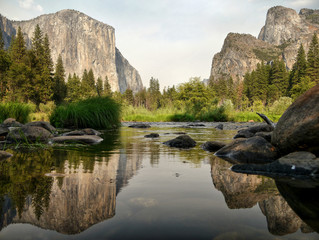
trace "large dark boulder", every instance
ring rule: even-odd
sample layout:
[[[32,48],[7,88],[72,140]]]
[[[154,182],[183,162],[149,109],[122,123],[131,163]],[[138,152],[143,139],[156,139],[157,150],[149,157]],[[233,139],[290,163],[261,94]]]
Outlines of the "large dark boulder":
[[[26,142],[30,143],[39,142],[47,142],[49,138],[53,137],[53,135],[48,130],[41,127],[35,126],[24,126],[20,128],[16,128],[9,132],[8,136],[7,134],[7,139],[8,141],[13,143],[18,142]]]
[[[315,177],[315,178],[319,176],[319,159],[313,154],[309,152],[293,152],[271,163],[267,164],[243,164],[235,165],[230,169],[236,172],[242,173],[253,174],[258,174],[273,177],[283,176],[298,177]]]
[[[1,127],[0,125],[0,136],[5,136],[9,133],[9,129],[5,127]]]
[[[163,143],[164,144],[171,147],[182,148],[187,149],[192,148],[196,146],[196,141],[193,140],[190,136],[186,135],[182,135],[180,136],[179,136],[174,139],[172,139]]]
[[[216,141],[208,141],[206,142],[205,143],[201,145],[201,148],[206,151],[213,152],[215,152],[222,148],[227,144]]]
[[[238,163],[268,163],[274,161],[277,157],[277,153],[276,148],[263,138],[258,136],[245,139],[238,139],[234,140],[231,144],[225,146],[215,153],[216,156],[223,158],[231,162]]]
[[[282,155],[295,151],[309,151],[315,153],[319,153],[319,84],[309,90],[297,99],[285,112],[279,120],[274,131],[272,136],[271,143],[276,146]]]

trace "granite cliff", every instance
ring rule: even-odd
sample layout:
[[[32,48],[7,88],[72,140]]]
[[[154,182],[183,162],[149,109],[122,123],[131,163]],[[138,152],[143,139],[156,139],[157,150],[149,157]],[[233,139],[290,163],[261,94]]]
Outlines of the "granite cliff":
[[[211,78],[217,79],[226,76],[230,76],[234,79],[242,80],[244,75],[247,71],[251,71],[255,69],[258,63],[265,62],[269,62],[277,58],[284,60],[288,69],[291,69],[296,57],[301,42],[307,52],[313,35],[313,34],[319,31],[319,10],[301,9],[299,14],[294,10],[280,6],[276,6],[269,9],[267,13],[266,21],[259,34],[258,39],[248,34],[229,33],[226,38],[223,46],[220,52],[216,54],[213,58],[211,70]]]
[[[124,92],[128,87],[135,92],[143,88],[142,82],[139,74],[137,70],[133,68],[116,47],[115,40],[115,29],[107,24],[98,21],[80,12],[73,10],[63,10],[56,13],[43,15],[27,21],[12,21],[0,15],[0,26],[3,32],[5,46],[8,47],[12,36],[16,33],[19,25],[24,33],[28,48],[31,46],[31,39],[36,25],[38,24],[43,32],[48,34],[50,42],[52,58],[55,63],[59,54],[61,54],[66,72],[71,74],[75,73],[81,76],[84,70],[92,69],[96,77],[100,76],[103,80],[107,76],[113,91],[119,91]]]

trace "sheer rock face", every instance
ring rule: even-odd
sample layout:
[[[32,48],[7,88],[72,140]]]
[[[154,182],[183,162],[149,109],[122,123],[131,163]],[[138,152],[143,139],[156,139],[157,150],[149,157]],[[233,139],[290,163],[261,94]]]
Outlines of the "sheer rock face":
[[[265,51],[275,52],[277,56],[280,54],[278,49],[270,44],[256,38],[249,34],[229,33],[226,38],[223,46],[221,52],[215,54],[213,59],[211,71],[211,75],[214,79],[218,79],[226,75],[230,75],[234,79],[242,79],[245,73],[248,71],[250,72],[256,68],[257,64],[263,61],[257,57],[255,53],[256,49],[262,49]]]
[[[313,33],[319,31],[319,23],[318,10],[302,9],[298,15],[295,10],[279,6],[268,9],[265,25],[261,30],[257,39],[251,35],[245,34],[237,34],[231,33],[226,37],[221,52],[214,55],[211,71],[211,76],[215,79],[225,76],[230,76],[235,80],[243,80],[244,73],[253,71],[261,61],[268,62],[277,58],[282,59],[286,62],[287,68],[291,69],[295,61],[300,44],[302,43],[307,52],[313,35]]]
[[[80,77],[85,69],[92,69],[96,78],[100,76],[104,80],[106,75],[113,91],[119,91],[124,92],[128,87],[135,92],[142,88],[142,82],[139,74],[119,52],[115,46],[115,29],[108,25],[98,21],[80,12],[73,10],[63,10],[56,13],[43,15],[31,20],[25,21],[12,21],[0,16],[0,27],[4,30],[5,42],[6,47],[8,47],[12,35],[16,33],[19,26],[24,34],[28,47],[31,47],[31,40],[35,28],[38,23],[44,34],[48,34],[51,48],[52,61],[56,62],[59,54],[61,54],[67,75],[75,73]]]

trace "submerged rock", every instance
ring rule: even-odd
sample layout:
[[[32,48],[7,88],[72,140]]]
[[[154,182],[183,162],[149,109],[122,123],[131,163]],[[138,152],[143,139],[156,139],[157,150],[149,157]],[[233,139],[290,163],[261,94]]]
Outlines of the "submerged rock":
[[[214,128],[216,129],[223,130],[224,126],[223,124],[219,124]]]
[[[196,146],[196,141],[193,140],[190,136],[186,135],[182,135],[180,136],[179,136],[174,139],[172,139],[163,143],[164,144],[171,147],[182,148],[187,149],[192,148]]]
[[[130,125],[127,127],[134,128],[148,128],[152,127],[148,124],[139,123],[141,124],[136,124]]]
[[[215,152],[224,147],[226,144],[220,142],[214,141],[209,141],[205,142],[205,143],[201,145],[201,148],[206,151],[213,152]]]
[[[271,163],[267,164],[260,165],[256,164],[245,164],[235,165],[230,169],[236,172],[242,173],[253,174],[257,174],[269,176],[273,177],[276,176],[291,176],[295,177],[302,176],[315,177],[319,177],[319,159],[313,154],[309,152],[293,152]]]
[[[93,135],[100,136],[101,134],[101,132],[95,130],[90,128],[85,128],[87,129],[76,130],[69,132],[63,133],[62,136],[78,136],[89,135]]]
[[[50,139],[53,143],[78,143],[91,144],[95,144],[99,143],[104,140],[100,137],[95,135],[84,135],[80,136],[62,136],[54,137]]]
[[[276,160],[277,156],[277,152],[275,147],[268,142],[262,137],[257,136],[252,138],[244,139],[237,139],[230,144],[222,148],[213,155],[223,158],[232,162],[241,163],[268,163]]]
[[[160,135],[156,133],[152,133],[147,135],[143,136],[146,138],[158,138],[159,136]]]
[[[5,151],[0,151],[0,160],[4,160],[13,156],[12,154]]]
[[[309,90],[297,99],[285,112],[279,120],[275,129],[273,133],[271,143],[276,146],[282,155],[298,150],[302,151],[319,152],[319,84]]]

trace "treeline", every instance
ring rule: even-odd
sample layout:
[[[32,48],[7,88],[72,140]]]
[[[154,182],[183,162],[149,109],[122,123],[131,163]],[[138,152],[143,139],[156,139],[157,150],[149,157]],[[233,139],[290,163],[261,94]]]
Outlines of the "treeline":
[[[39,106],[40,103],[46,103],[53,100],[56,104],[60,104],[64,102],[71,102],[96,96],[105,96],[111,93],[111,87],[106,76],[104,82],[100,76],[96,81],[92,70],[84,70],[82,78],[73,73],[73,76],[69,75],[66,83],[65,72],[61,55],[59,55],[55,66],[52,60],[48,35],[43,33],[37,24],[31,40],[31,48],[28,50],[20,26],[16,35],[12,37],[9,49],[5,50],[1,33],[0,36],[0,102],[31,102]]]

